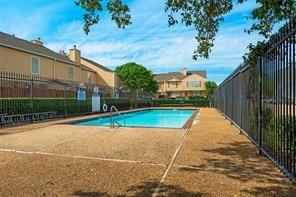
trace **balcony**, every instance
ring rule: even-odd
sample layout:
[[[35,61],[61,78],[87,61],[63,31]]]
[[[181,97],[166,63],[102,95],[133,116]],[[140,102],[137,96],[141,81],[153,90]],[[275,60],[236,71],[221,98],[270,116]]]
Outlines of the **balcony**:
[[[182,86],[172,87],[166,86],[166,91],[200,91],[205,90],[205,89],[204,85],[203,87],[192,87]]]

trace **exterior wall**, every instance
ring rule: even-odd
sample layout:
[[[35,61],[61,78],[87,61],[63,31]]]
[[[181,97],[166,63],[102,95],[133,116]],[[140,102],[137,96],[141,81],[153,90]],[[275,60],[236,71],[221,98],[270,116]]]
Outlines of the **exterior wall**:
[[[114,87],[119,88],[121,86],[121,82],[118,75],[114,73]]]
[[[80,80],[81,81],[85,83],[88,83],[88,73],[90,74],[91,78],[91,83],[97,84],[97,74],[93,71],[86,69],[83,68],[81,71],[81,75]]]
[[[164,86],[164,82],[160,82],[159,85],[159,89],[160,91],[164,91],[165,90]]]
[[[69,66],[73,67],[74,73],[74,81],[86,83],[87,81],[87,72],[91,72],[93,83],[97,82],[96,74],[94,71],[82,69],[80,66],[74,64],[70,64],[63,62],[38,55],[32,54],[18,50],[2,46],[0,46],[0,72],[7,72],[23,74],[27,75],[31,75],[30,64],[30,58],[31,56],[39,58],[40,66],[40,73],[38,76],[49,78],[59,79],[64,80],[68,80],[68,76],[67,69]]]
[[[68,75],[67,71],[68,67],[73,67],[74,75],[74,80],[72,81],[79,81],[80,79],[79,72],[80,68],[77,67],[72,65],[67,64],[62,62],[56,61],[55,66],[55,78],[58,79],[68,80]]]
[[[194,74],[188,77],[183,80],[182,79],[182,84],[180,88],[181,90],[196,91],[200,91],[205,90],[205,83],[206,79],[198,75]],[[187,85],[189,81],[200,82],[201,86],[202,87],[188,87]]]
[[[90,63],[89,62],[82,59],[81,58],[81,63],[85,66],[93,70],[97,73],[97,84],[106,86],[115,87],[120,87],[120,83],[119,79],[115,74],[114,72],[109,72],[102,69]]]
[[[39,58],[40,64],[40,76],[51,78],[55,77],[54,76],[54,60],[44,57],[28,53],[13,49],[1,46],[0,47],[0,71],[3,72],[19,73],[27,75],[31,75],[30,66],[30,57],[33,56]]]

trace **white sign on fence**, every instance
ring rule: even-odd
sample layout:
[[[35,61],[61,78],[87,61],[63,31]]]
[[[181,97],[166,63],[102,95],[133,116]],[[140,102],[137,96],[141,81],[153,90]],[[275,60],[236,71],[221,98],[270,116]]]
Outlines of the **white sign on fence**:
[[[92,112],[100,112],[100,96],[98,95],[93,95],[92,98]]]
[[[93,93],[98,94],[99,92],[99,87],[97,86],[96,85],[93,89]]]
[[[84,91],[77,91],[77,100],[81,101],[85,101],[86,99],[86,92]]]

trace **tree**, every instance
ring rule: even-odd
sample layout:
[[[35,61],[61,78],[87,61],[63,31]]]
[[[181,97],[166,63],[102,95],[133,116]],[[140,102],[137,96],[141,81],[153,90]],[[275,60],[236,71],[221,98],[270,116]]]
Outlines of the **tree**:
[[[251,12],[251,16],[248,17],[248,19],[255,21],[251,27],[247,32],[250,33],[254,31],[258,31],[260,35],[264,36],[265,38],[269,38],[272,34],[272,29],[273,31],[275,25],[288,20],[295,19],[296,15],[296,1],[294,0],[256,0],[257,2],[260,6],[256,8]],[[247,0],[241,0],[242,2]]]
[[[193,57],[194,61],[199,57],[208,58],[212,48],[214,45],[214,41],[220,25],[224,19],[224,15],[232,10],[235,1],[231,0],[166,0],[165,6],[165,10],[168,14],[168,23],[170,27],[180,22],[185,24],[187,26],[193,26],[197,33],[196,38],[197,44],[197,48],[194,52]],[[256,0],[258,7],[254,9],[248,19],[253,21],[253,25],[246,32],[250,33],[254,31],[257,31],[266,38],[269,37],[275,25],[295,17],[296,9],[296,0]],[[84,15],[84,22],[85,20],[84,29],[85,33],[88,34],[91,26],[99,22],[99,14],[103,11],[102,2],[104,0],[76,0],[75,3],[86,11]],[[122,0],[108,0],[107,9],[112,16],[112,18],[119,28],[124,28],[131,24],[131,19],[130,10],[127,4],[122,3]],[[237,0],[238,3],[243,3],[247,0]]]
[[[135,63],[134,62],[130,62],[120,66],[116,67],[115,72],[118,74],[123,86],[132,90],[139,92],[143,91],[146,92],[156,93],[159,87],[157,82],[153,79],[153,75],[152,72],[143,66]]]
[[[217,89],[217,84],[213,81],[208,81],[206,82],[205,83],[206,92],[208,97],[208,98],[212,98],[213,95],[215,90]]]

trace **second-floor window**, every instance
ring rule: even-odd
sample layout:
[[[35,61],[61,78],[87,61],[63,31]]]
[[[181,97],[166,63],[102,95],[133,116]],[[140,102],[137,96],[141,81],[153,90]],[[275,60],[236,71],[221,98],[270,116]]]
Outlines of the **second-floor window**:
[[[38,75],[40,74],[40,62],[38,57],[31,56],[30,59],[30,66],[31,74]]]
[[[74,71],[73,67],[69,67],[68,66],[67,71],[68,80],[74,80]]]
[[[200,87],[201,86],[201,82],[199,81],[188,81],[187,83],[187,87],[192,87],[190,88],[195,87]]]
[[[169,84],[168,82],[168,87],[171,88],[177,88],[177,83],[175,82],[170,82]]]

